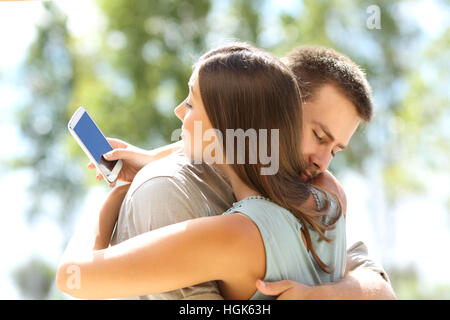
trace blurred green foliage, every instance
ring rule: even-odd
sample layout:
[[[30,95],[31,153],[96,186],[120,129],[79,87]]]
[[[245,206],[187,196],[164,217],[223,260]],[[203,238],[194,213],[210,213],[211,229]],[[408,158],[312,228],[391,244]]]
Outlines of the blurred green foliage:
[[[376,106],[374,121],[367,126],[360,128],[352,140],[351,147],[335,159],[330,169],[338,176],[346,167],[363,172],[372,170],[369,160],[376,158],[381,166],[386,197],[392,203],[404,194],[423,191],[425,177],[416,170],[425,165],[428,171],[449,170],[450,137],[439,133],[445,117],[449,117],[449,93],[450,31],[448,27],[435,37],[426,36],[418,23],[408,15],[408,5],[414,5],[414,1],[377,1],[381,14],[381,29],[366,28],[366,9],[373,1],[319,1],[307,0],[295,2],[290,10],[278,8],[276,2],[251,0],[214,1],[206,0],[189,1],[185,0],[152,1],[146,0],[100,0],[95,2],[106,19],[106,26],[99,32],[97,45],[92,51],[81,50],[80,41],[68,32],[67,19],[55,2],[43,2],[48,17],[45,23],[37,26],[37,36],[30,48],[22,72],[29,91],[28,102],[21,106],[18,113],[22,132],[28,143],[28,153],[11,160],[11,166],[33,168],[34,179],[30,187],[32,197],[28,210],[31,217],[47,214],[46,201],[55,202],[54,216],[60,219],[61,227],[71,229],[66,223],[94,179],[94,174],[86,169],[87,159],[67,131],[66,125],[72,114],[80,105],[84,105],[107,136],[120,138],[145,148],[153,148],[170,142],[170,134],[181,125],[171,110],[188,95],[187,84],[195,58],[210,48],[211,44],[230,37],[250,42],[281,56],[297,45],[310,44],[330,46],[348,55],[364,69],[374,90]],[[404,292],[400,290],[399,297],[417,298],[421,289],[413,285]],[[26,271],[21,272],[19,284],[26,285]],[[449,9],[449,3],[437,1],[444,11]],[[392,282],[400,288],[403,284]]]
[[[18,285],[19,288],[24,299],[37,299],[41,300],[46,298],[51,289],[51,286],[54,280],[55,274],[54,266],[44,261],[37,257],[32,257],[30,261],[18,267],[14,272],[13,277]]]
[[[71,168],[77,163],[65,156],[63,149],[62,138],[67,134],[67,115],[74,86],[74,54],[70,45],[70,36],[66,27],[67,19],[53,3],[43,3],[48,13],[45,22],[38,26],[36,39],[29,48],[28,55],[21,72],[24,85],[28,90],[27,102],[18,108],[18,116],[21,130],[27,145],[27,154],[20,155],[11,162],[15,168],[28,167],[33,169],[35,181],[29,186],[31,196],[28,211],[30,219],[46,213],[44,207],[46,201],[56,201],[57,211],[62,213],[55,217],[65,219],[64,213],[72,211],[74,203],[81,197],[79,190],[82,182]]]
[[[431,287],[419,279],[418,272],[414,266],[411,265],[400,268],[393,268],[389,270],[389,275],[392,282],[392,285],[395,290],[397,298],[405,300],[446,300],[450,299],[450,285],[446,284],[441,284]]]

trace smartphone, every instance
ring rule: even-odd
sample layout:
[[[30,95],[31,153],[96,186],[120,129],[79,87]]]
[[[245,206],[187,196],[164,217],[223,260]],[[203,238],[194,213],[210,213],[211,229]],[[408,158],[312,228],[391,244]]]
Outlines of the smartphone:
[[[102,155],[112,150],[112,147],[107,140],[96,124],[85,109],[84,107],[79,107],[73,115],[68,124],[68,128],[71,133],[89,158],[95,165],[107,182],[111,183],[115,181],[123,165],[121,160],[108,161]]]

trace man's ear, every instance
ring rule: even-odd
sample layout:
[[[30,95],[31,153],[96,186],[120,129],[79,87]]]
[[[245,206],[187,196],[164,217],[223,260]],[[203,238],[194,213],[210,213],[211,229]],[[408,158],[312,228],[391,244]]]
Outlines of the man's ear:
[[[327,170],[314,178],[311,182],[314,185],[322,188],[334,195],[335,195],[341,207],[344,218],[346,218],[346,214],[347,202],[345,193],[343,188],[337,179]]]

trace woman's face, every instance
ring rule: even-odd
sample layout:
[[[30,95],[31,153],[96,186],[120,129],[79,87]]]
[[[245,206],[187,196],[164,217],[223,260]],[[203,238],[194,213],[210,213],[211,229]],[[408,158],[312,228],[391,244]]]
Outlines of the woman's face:
[[[205,131],[212,128],[212,126],[208,117],[201,98],[198,80],[198,68],[196,68],[193,73],[189,81],[189,95],[181,104],[176,107],[174,111],[176,115],[182,122],[182,134],[181,136],[184,142],[184,152],[186,156],[193,160],[203,161],[203,152],[205,145],[204,139],[203,139]]]

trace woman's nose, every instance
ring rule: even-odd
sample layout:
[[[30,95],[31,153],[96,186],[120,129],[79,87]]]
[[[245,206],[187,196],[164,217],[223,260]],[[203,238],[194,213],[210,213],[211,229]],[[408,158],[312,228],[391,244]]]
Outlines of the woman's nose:
[[[174,111],[175,115],[182,121],[184,120],[185,112],[184,102],[182,103],[175,108]]]

